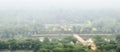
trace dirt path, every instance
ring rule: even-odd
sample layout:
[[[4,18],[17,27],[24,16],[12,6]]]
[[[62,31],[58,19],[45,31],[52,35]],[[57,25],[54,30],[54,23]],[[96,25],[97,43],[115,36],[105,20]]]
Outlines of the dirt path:
[[[94,42],[88,42],[86,41],[81,37],[77,34],[73,34],[73,38],[74,37],[80,42],[84,45],[91,46],[89,47],[93,50],[96,50],[97,48]]]

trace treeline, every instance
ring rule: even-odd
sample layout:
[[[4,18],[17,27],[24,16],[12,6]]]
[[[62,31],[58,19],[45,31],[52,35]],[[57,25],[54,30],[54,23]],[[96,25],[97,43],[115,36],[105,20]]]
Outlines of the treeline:
[[[108,40],[103,39],[101,36],[97,35],[98,36],[94,36],[93,39],[97,47],[97,49],[98,50],[94,51],[89,48],[89,46],[84,46],[80,43],[77,43],[77,40],[73,37],[67,37],[61,40],[55,39],[49,40],[48,38],[44,38],[44,39],[43,41],[37,40],[33,40],[29,39],[25,40],[15,40],[15,39],[4,41],[0,41],[0,50],[8,50],[12,51],[17,50],[33,50],[33,52],[120,52],[120,43],[119,45],[120,41],[120,35],[116,35],[116,36],[115,40],[110,39]]]
[[[99,35],[95,36],[94,37],[94,41],[97,46],[97,51],[100,52],[120,52],[120,43],[119,45],[120,41],[120,35],[115,35],[115,38],[106,38],[108,37],[104,38]]]
[[[83,46],[82,44],[78,44],[74,45],[70,43],[71,41],[75,42],[77,40],[72,37],[68,37],[70,38],[66,38],[62,40],[54,39],[51,41],[47,38],[45,38],[42,42],[38,40],[33,40],[29,39],[25,40],[16,40],[14,39],[6,41],[0,41],[0,50],[8,50],[12,51],[19,50],[33,50],[33,52],[74,52],[87,51],[84,49],[86,49],[90,50],[86,47],[88,46]],[[73,39],[68,39],[71,38]]]
[[[119,29],[120,27],[114,27],[116,28],[112,27],[107,27],[109,28],[102,26],[93,26],[85,25],[81,26],[80,24],[76,25],[78,24],[70,25],[62,25],[58,24],[54,25],[56,24],[52,24],[48,25],[50,24],[44,25],[36,23],[32,23],[30,24],[13,24],[9,25],[1,26],[0,31],[0,36],[1,40],[3,38],[14,38],[15,36],[19,36],[26,37],[30,36],[34,34],[70,34],[74,33],[83,34],[110,34],[119,33],[120,31]]]

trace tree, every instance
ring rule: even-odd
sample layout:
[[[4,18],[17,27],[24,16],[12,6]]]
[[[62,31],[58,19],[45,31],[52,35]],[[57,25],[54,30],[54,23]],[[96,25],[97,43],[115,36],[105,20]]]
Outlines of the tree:
[[[44,48],[40,48],[38,52],[49,52],[49,50]]]
[[[9,46],[10,51],[16,50],[17,46],[16,42],[18,42],[14,39],[10,40],[8,40]]]
[[[77,39],[71,36],[64,38],[63,41],[69,43],[72,41],[74,43],[76,43]]]
[[[45,42],[45,44],[51,41],[48,40],[50,39],[46,37],[45,37],[43,41],[44,44]]]
[[[120,45],[118,45],[116,49],[116,52],[120,52]]]
[[[120,52],[120,43],[119,45],[120,41],[120,34],[116,35],[117,46],[116,51],[116,52]]]
[[[8,49],[8,43],[4,41],[0,41],[0,50],[4,49]]]
[[[118,34],[117,33],[116,38],[117,43],[120,43],[120,34]]]
[[[59,47],[55,48],[52,50],[55,52],[64,52],[64,48],[57,48]]]

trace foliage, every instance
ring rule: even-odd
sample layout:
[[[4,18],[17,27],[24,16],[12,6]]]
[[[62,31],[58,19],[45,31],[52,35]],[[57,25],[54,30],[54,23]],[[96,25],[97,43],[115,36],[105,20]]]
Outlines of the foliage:
[[[48,38],[45,38],[43,42],[41,42],[38,40],[27,39],[25,40],[17,40],[13,39],[5,41],[0,41],[0,50],[7,50],[5,49],[13,51],[16,50],[33,50],[33,52],[119,52],[120,50],[120,44],[115,42],[119,40],[118,36],[117,34],[115,39],[117,40],[113,40],[107,41],[102,38],[100,37],[102,36],[97,36],[99,35],[95,36],[93,38],[97,46],[97,50],[95,51],[94,51],[88,48],[90,47],[86,46],[85,46],[81,44],[71,44],[70,42],[73,41],[75,43],[77,43],[75,41],[78,41],[72,37],[67,37],[61,40],[54,39],[50,41]]]

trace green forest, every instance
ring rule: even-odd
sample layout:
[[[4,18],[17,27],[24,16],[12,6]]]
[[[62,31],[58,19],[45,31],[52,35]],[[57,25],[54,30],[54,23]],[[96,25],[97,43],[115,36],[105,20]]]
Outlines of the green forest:
[[[71,36],[66,37],[61,40],[57,39],[53,39],[50,41],[47,37],[43,39],[45,40],[42,41],[29,39],[23,40],[17,40],[13,39],[4,41],[0,41],[0,48],[1,52],[3,50],[15,51],[16,50],[28,50],[25,52],[28,52],[30,50],[33,52],[120,52],[120,43],[119,45],[120,41],[120,34],[116,34],[118,35],[115,35],[114,41],[113,39],[108,40],[110,41],[104,40],[103,37],[102,39],[100,35],[95,35],[94,34],[93,39],[97,47],[97,50],[90,50],[92,49],[88,46],[85,46],[80,43],[77,43],[77,39]]]
[[[12,51],[27,52],[65,52],[120,52],[120,34],[119,36],[120,30],[120,23],[118,12],[119,14],[119,10],[108,10],[102,11],[104,10],[99,10],[98,9],[97,14],[95,10],[85,11],[86,10],[78,11],[76,10],[73,12],[69,10],[63,10],[63,12],[61,12],[58,10],[52,11],[48,11],[53,13],[48,13],[44,11],[44,13],[38,12],[37,11],[33,12],[34,11],[33,9],[30,13],[30,10],[24,10],[26,11],[21,10],[23,11],[17,11],[20,13],[16,13],[16,11],[12,11],[12,13],[7,13],[8,11],[1,11],[0,14],[1,14],[0,17],[0,52],[5,52],[9,51],[14,52]],[[86,46],[84,45],[75,38],[71,36],[73,34],[79,34],[80,36],[84,36],[83,39],[85,38],[89,39],[91,37],[97,48],[97,50],[91,50],[90,46]],[[40,40],[43,39],[39,37],[44,37],[43,41]],[[51,17],[47,17],[50,15],[51,15]],[[32,14],[34,13],[35,15]],[[4,13],[2,12],[6,12]],[[113,14],[114,12],[114,16]],[[57,12],[59,13],[56,13]],[[10,17],[12,18],[9,18]],[[51,37],[53,38],[50,38]],[[21,50],[23,51],[20,51]]]
[[[120,52],[120,5],[120,1],[118,0],[0,0],[0,52]]]

